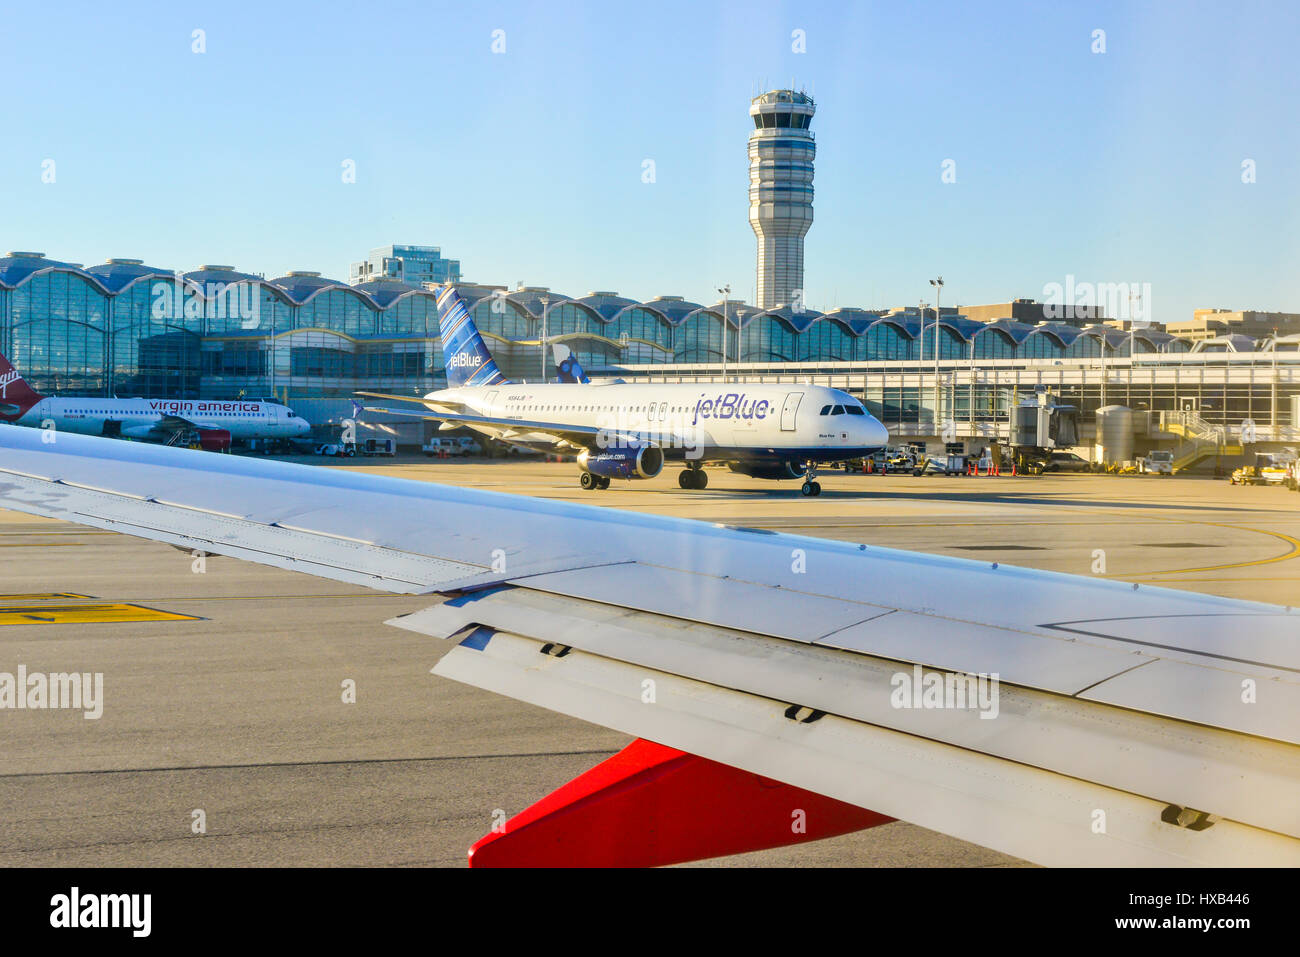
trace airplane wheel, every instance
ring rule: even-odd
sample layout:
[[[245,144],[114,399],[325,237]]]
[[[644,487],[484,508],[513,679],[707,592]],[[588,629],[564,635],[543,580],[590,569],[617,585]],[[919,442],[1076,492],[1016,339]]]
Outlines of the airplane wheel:
[[[822,488],[819,482],[813,481],[811,484],[813,489],[812,494],[815,497],[820,495],[822,491]]]
[[[806,497],[810,497],[816,494],[814,490],[814,483],[805,481],[801,487],[801,494]]]
[[[688,489],[693,487],[693,472],[689,469],[683,469],[679,475],[679,487],[683,489]]]
[[[585,490],[591,490],[596,487],[597,479],[591,472],[582,472],[580,478],[580,485]]]
[[[598,488],[602,490],[609,489],[612,480],[608,477],[600,477],[599,480]]]
[[[693,488],[700,490],[707,488],[708,482],[708,474],[703,470],[694,470],[693,483]]]

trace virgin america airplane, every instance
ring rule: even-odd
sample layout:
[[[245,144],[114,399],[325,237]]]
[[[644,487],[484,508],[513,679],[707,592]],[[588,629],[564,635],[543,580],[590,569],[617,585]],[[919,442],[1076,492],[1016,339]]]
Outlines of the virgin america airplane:
[[[82,397],[49,397],[38,394],[0,353],[0,422],[70,433],[142,440],[170,445],[192,438],[205,450],[228,451],[233,440],[298,437],[310,433],[310,424],[280,403],[260,401]]]

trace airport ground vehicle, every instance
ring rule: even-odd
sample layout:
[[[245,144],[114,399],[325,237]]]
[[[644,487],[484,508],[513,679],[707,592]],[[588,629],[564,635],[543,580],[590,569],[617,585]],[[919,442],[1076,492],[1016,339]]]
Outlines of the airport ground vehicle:
[[[1256,453],[1254,464],[1235,469],[1229,478],[1230,484],[1244,485],[1286,484],[1288,477],[1294,475],[1294,461],[1278,453]]]
[[[917,462],[917,456],[912,450],[903,448],[886,449],[884,455],[884,469],[885,473],[904,472],[912,472]]]
[[[316,455],[336,457],[353,457],[356,452],[355,444],[350,443],[328,443],[317,446],[315,450]]]
[[[1138,468],[1141,473],[1149,474],[1173,475],[1173,452],[1168,450],[1154,450],[1138,460]]]
[[[1092,464],[1087,460],[1074,453],[1059,451],[1053,451],[1044,466],[1044,471],[1051,472],[1089,472],[1093,470]]]
[[[463,448],[455,439],[433,437],[421,447],[426,457],[460,457],[466,454]]]
[[[963,476],[967,474],[967,461],[965,455],[942,455],[929,458],[925,458],[914,467],[912,474],[917,476],[928,475],[934,475]]]
[[[368,457],[377,456],[396,456],[396,441],[392,439],[381,439],[367,438],[360,447],[361,454]]]

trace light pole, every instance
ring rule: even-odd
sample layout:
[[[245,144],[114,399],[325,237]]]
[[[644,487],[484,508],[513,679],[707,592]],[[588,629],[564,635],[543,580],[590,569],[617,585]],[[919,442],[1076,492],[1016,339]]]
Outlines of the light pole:
[[[940,412],[939,369],[940,341],[939,330],[941,295],[944,282],[941,276],[935,279],[930,280],[930,284],[936,289],[936,319],[934,337],[935,364],[934,369],[934,411],[936,428],[940,428],[939,420]]]
[[[271,392],[273,401],[276,397],[276,344],[275,301],[272,297],[271,304],[271,315],[269,347],[270,375]],[[257,293],[260,297],[261,290],[259,286]]]
[[[547,327],[549,300],[549,296],[542,296],[541,300],[543,307],[541,318],[541,332],[539,337],[541,358],[541,382],[544,384],[548,381],[546,349]]]
[[[920,299],[918,306],[920,329],[918,344],[918,388],[917,392],[918,410],[918,429],[921,424],[921,409],[920,404],[923,400],[923,374],[924,348],[925,312],[928,304]]]
[[[731,290],[729,284],[727,284],[717,290],[723,297],[722,347],[722,374],[724,384],[727,380],[727,355],[726,342],[727,332],[729,295]]]

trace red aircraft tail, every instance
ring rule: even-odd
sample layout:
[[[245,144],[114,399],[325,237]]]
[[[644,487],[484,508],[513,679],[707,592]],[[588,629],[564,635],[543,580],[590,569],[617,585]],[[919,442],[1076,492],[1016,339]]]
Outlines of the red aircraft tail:
[[[19,418],[44,398],[32,389],[4,355],[0,353],[0,421],[13,421]]]

